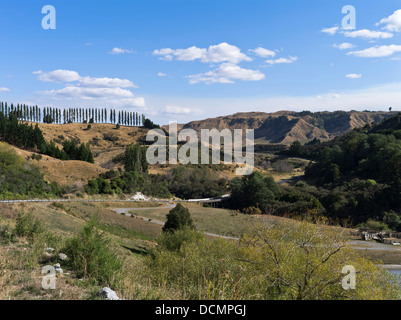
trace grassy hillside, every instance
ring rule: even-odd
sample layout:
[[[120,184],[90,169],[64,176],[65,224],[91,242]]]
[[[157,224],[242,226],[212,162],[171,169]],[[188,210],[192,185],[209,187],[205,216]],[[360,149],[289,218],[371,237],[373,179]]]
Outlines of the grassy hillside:
[[[205,238],[194,233],[160,236],[161,226],[150,222],[117,214],[110,209],[113,204],[51,203],[47,204],[0,204],[1,215],[0,220],[0,299],[81,299],[98,299],[96,293],[107,284],[123,299],[275,299],[308,298],[302,287],[295,291],[286,289],[282,292],[261,290],[269,285],[269,276],[277,272],[294,281],[302,279],[305,289],[317,290],[315,281],[319,281],[321,272],[334,280],[345,260],[363,271],[357,278],[360,284],[369,283],[369,291],[363,290],[364,284],[351,294],[327,283],[318,287],[319,296],[347,299],[367,299],[373,295],[376,299],[391,299],[397,297],[397,292],[390,284],[390,279],[382,270],[347,247],[334,254],[329,263],[322,265],[318,254],[328,254],[330,248],[341,244],[345,229],[321,226],[316,228],[312,225],[287,219],[268,216],[262,217],[245,217],[227,210],[200,207],[195,205],[188,206],[198,226],[209,232],[228,231],[233,226],[236,234],[241,235],[240,226],[245,233],[244,222],[249,223],[248,236],[241,242]],[[60,263],[64,273],[57,275],[56,290],[46,290],[42,288],[41,267]],[[313,241],[330,241],[330,246],[322,245],[307,256],[304,249],[297,250],[296,239],[303,233],[308,234],[314,233]],[[96,272],[74,263],[74,239],[89,241],[76,252],[85,256],[86,262],[91,263],[92,259],[107,259],[101,264],[97,264]],[[93,215],[98,215],[98,236],[92,231],[93,239],[108,239],[99,247],[81,232]],[[269,259],[269,252],[258,255],[259,250],[273,250],[288,268],[276,270]],[[306,281],[302,273],[305,258],[310,267],[318,268],[316,275]],[[163,214],[159,209],[140,211],[142,215],[162,218]],[[258,239],[275,239],[269,247],[263,245]],[[86,255],[84,246],[93,246],[92,255]],[[65,261],[58,259],[58,253],[67,253],[68,257]],[[28,225],[20,217],[32,214]],[[34,230],[30,227],[35,221],[39,221],[40,228]],[[168,248],[172,243],[178,244],[179,252]],[[56,249],[53,254],[45,254],[48,247]],[[296,250],[296,255],[288,255],[288,250]],[[109,257],[120,264],[110,264]],[[96,248],[101,248],[106,255],[101,254]],[[283,241],[281,235],[285,234],[287,240]],[[142,202],[142,206],[150,205]],[[256,262],[251,264],[245,261]]]

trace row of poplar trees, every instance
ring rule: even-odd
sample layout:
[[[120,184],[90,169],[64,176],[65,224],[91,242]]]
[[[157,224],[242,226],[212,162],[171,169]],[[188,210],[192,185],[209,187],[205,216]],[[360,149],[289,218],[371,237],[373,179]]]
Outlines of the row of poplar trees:
[[[120,111],[116,112],[116,109],[98,108],[75,108],[63,109],[48,107],[41,108],[37,106],[28,106],[24,104],[18,104],[15,106],[12,104],[8,105],[7,102],[0,102],[0,110],[6,117],[12,114],[15,114],[19,120],[35,122],[39,123],[41,122],[49,124],[76,123],[108,123],[117,124],[125,126],[142,126],[145,120],[145,116],[136,112]]]

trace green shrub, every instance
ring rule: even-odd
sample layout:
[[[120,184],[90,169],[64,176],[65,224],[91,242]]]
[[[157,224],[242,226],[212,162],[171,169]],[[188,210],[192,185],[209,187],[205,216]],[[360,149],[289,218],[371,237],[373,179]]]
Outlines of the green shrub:
[[[103,285],[113,286],[119,279],[121,274],[122,265],[121,261],[114,252],[110,245],[110,241],[98,227],[96,220],[92,218],[83,228],[80,234],[67,240],[66,245],[63,251],[69,258],[69,263],[72,268],[78,272],[80,276],[88,277],[93,279]]]
[[[44,227],[42,225],[38,220],[33,218],[32,214],[28,213],[27,214],[22,212],[23,213],[20,213],[17,219],[15,230],[15,234],[20,237],[24,237],[31,238],[31,239],[36,235],[40,234],[44,231]]]
[[[367,222],[360,224],[357,227],[361,229],[371,230],[376,231],[386,231],[390,230],[390,229],[387,224],[382,222],[369,219]]]
[[[167,220],[163,228],[163,232],[174,232],[185,227],[187,227],[191,229],[194,229],[193,221],[187,208],[178,203],[176,207],[171,210],[170,211],[167,215]]]
[[[196,243],[201,241],[205,238],[204,234],[203,234],[186,226],[181,229],[177,230],[172,233],[167,233],[165,232],[161,233],[157,239],[158,249],[163,250],[179,252],[182,246],[187,243]]]
[[[4,244],[8,244],[12,243],[16,241],[16,236],[14,231],[10,226],[6,225],[0,225],[0,243]]]

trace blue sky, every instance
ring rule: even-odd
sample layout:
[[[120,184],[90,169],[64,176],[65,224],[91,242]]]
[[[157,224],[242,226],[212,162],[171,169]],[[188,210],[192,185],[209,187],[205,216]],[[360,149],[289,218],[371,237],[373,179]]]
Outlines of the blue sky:
[[[219,0],[75,1],[1,0],[0,36],[2,45],[0,56],[0,101],[62,107],[108,107],[141,112],[162,125],[172,121],[182,122],[247,111],[309,110],[313,111],[336,110],[376,110],[401,109],[401,2],[392,0],[374,1],[299,1]],[[56,10],[56,30],[42,29],[42,8],[51,4]],[[345,5],[354,5],[356,21],[355,29],[344,29],[342,9]]]

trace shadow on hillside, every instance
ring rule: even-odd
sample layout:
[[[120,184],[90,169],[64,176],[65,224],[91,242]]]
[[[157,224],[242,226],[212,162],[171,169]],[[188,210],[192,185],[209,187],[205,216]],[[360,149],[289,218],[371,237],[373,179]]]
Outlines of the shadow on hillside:
[[[132,252],[132,253],[144,256],[146,256],[150,253],[149,252],[147,249],[140,247],[136,248],[132,248],[125,246],[121,246],[124,248]]]

